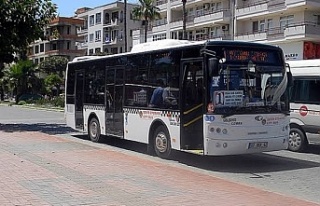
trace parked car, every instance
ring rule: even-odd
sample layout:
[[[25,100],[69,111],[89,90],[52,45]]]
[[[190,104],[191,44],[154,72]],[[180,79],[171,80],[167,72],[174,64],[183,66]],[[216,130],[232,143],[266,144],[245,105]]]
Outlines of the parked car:
[[[43,97],[42,95],[38,94],[23,94],[18,98],[18,102],[21,101],[36,100],[42,99]]]
[[[291,110],[290,114],[291,118],[290,121],[289,150],[294,151],[300,152],[306,149],[309,144],[320,144],[320,75],[320,60],[299,60],[295,61],[288,61],[293,77],[293,87],[290,88],[290,106]]]

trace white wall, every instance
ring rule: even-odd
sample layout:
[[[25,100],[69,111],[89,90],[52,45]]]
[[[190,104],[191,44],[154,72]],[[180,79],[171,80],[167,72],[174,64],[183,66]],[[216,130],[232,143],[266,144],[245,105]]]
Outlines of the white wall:
[[[283,49],[285,56],[286,60],[302,60],[303,58],[303,41],[299,41],[301,42],[293,42],[281,44],[278,44],[279,47]]]

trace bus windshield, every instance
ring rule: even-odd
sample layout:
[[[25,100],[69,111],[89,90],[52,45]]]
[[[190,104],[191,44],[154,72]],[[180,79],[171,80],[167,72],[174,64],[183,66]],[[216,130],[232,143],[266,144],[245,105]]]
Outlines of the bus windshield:
[[[223,58],[219,63],[217,75],[211,77],[210,92],[210,99],[213,105],[215,114],[230,115],[239,114],[262,113],[277,113],[281,112],[286,113],[288,110],[284,93],[286,92],[287,84],[287,77],[282,66],[269,66],[263,65],[261,66],[253,64],[250,60],[247,65],[237,65],[229,63],[225,64],[225,60]]]

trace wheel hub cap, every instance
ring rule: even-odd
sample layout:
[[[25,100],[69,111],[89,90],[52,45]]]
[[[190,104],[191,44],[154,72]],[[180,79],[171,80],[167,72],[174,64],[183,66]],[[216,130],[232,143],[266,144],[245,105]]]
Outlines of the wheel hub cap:
[[[165,152],[167,149],[167,139],[165,135],[163,134],[158,134],[155,141],[156,141],[156,147],[159,151],[160,152]]]

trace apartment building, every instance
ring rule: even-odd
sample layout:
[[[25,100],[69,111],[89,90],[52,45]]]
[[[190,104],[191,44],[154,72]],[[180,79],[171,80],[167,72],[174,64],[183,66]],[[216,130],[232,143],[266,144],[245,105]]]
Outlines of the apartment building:
[[[125,34],[124,15],[124,3],[119,1],[109,4],[93,8],[81,8],[76,11],[76,17],[83,19],[84,21],[83,25],[78,29],[78,35],[82,40],[78,42],[77,47],[78,49],[84,51],[86,55],[114,54],[125,52],[125,35],[127,35],[127,50],[130,51],[132,47],[132,31],[137,29],[141,27],[141,21],[133,21],[131,13],[132,9],[138,5],[127,3],[127,16],[126,20],[127,24],[127,33]]]
[[[320,0],[186,0],[186,38],[190,40],[202,40],[206,39],[223,40],[235,40],[265,43],[275,45],[279,45],[284,51],[287,60],[309,59],[320,58]],[[155,4],[160,9],[161,19],[154,21],[152,26],[148,32],[148,36],[147,41],[154,41],[162,39],[183,39],[183,3],[179,0],[156,0]],[[139,44],[142,37],[143,31],[138,30],[134,32],[134,40],[133,44]]]
[[[77,50],[76,46],[76,42],[78,42],[79,38],[77,34],[77,29],[83,25],[83,20],[77,18],[57,17],[50,22],[45,29],[45,34],[46,40],[39,40],[34,42],[29,45],[28,50],[28,58],[32,60],[37,64],[44,60],[46,58],[50,56],[64,56],[71,60],[76,57],[84,55],[84,52],[80,50]]]

